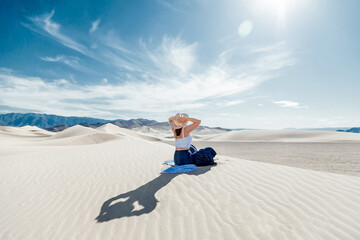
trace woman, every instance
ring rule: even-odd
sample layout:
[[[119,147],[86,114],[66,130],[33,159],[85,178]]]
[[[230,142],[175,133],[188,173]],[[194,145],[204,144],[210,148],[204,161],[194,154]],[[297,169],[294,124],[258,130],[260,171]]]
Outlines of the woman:
[[[177,113],[176,115],[169,118],[169,122],[173,131],[175,140],[175,144],[176,150],[174,156],[174,161],[176,165],[193,164],[202,166],[207,165],[212,165],[216,164],[213,159],[216,153],[212,148],[205,148],[198,151],[192,144],[191,146],[192,136],[189,134],[200,125],[201,122],[202,121],[194,118],[190,118],[186,113]],[[185,126],[189,120],[193,123],[187,126]]]

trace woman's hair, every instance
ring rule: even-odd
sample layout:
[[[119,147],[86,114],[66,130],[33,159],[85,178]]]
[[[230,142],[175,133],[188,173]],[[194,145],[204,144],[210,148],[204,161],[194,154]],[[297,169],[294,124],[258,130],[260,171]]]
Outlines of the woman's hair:
[[[175,129],[176,136],[180,136],[182,129],[183,128],[178,128],[180,129]]]

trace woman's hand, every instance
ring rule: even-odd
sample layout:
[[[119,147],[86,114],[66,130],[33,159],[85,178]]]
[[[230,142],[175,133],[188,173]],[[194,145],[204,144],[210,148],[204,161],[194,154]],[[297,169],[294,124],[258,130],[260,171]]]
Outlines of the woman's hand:
[[[173,122],[174,118],[174,116],[173,116],[169,118],[169,122]]]
[[[187,117],[178,117],[177,120],[177,122],[183,122],[187,120]]]

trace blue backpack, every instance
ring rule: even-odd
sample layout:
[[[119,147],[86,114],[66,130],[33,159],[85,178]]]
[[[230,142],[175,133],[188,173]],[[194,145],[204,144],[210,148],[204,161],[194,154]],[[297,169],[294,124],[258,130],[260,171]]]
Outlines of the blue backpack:
[[[195,153],[191,155],[191,158],[193,158],[193,161],[195,165],[200,166],[215,165],[218,163],[214,162],[214,158],[216,155],[217,154],[213,148],[209,147],[201,149]]]

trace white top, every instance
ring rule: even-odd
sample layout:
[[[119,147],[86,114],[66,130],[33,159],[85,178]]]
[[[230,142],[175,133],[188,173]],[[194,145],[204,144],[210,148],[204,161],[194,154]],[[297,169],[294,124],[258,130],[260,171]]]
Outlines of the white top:
[[[192,137],[189,133],[189,136],[185,137],[184,136],[184,128],[182,128],[182,132],[183,138],[177,139],[179,138],[175,138],[175,147],[178,148],[190,148],[191,143],[192,139]]]

